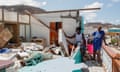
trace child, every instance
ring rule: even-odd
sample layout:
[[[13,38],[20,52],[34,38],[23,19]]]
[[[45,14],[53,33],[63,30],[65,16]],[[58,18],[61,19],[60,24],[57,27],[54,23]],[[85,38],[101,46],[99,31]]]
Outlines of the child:
[[[93,47],[92,40],[89,39],[87,45],[88,54],[89,54],[91,58],[92,60],[93,54]]]

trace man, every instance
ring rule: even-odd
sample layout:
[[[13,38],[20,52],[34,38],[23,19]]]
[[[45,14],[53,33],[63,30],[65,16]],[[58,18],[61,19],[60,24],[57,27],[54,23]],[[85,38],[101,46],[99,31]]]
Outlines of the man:
[[[73,43],[72,43],[68,40],[66,41],[70,44],[75,45],[75,47],[80,44],[81,44],[81,49],[80,47],[81,53],[81,55],[84,56],[85,52],[86,48],[85,50],[86,44],[85,38],[83,33],[81,33],[81,29],[82,28],[78,27],[77,26],[76,31],[72,36],[67,36],[65,32],[64,33],[67,38],[75,38],[75,42]]]
[[[77,26],[76,31],[72,36],[67,36],[67,35],[64,31],[65,37],[70,38],[75,38],[75,42],[73,43],[72,43],[68,40],[67,39],[68,43],[72,44],[76,46],[78,43],[83,43],[81,44],[86,45],[86,43],[85,38],[83,33],[81,33],[81,29],[82,28],[78,27]]]
[[[101,66],[102,64],[102,62],[100,52],[102,45],[103,39],[105,42],[104,37],[105,39],[104,35],[105,37],[105,32],[103,31],[101,26],[99,26],[97,31],[93,33],[93,42],[94,52],[93,57],[94,55],[94,59],[96,59],[96,54],[97,56],[97,61]]]

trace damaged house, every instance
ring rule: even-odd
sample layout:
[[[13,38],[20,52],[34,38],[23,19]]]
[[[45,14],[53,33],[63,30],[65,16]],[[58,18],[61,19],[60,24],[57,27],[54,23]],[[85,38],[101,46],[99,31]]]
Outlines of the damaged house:
[[[24,5],[17,5],[15,6],[1,6],[0,9],[0,53],[1,51],[0,58],[0,72],[90,72],[97,72],[92,70],[99,69],[99,71],[104,72],[105,69],[106,71],[107,72],[119,72],[119,62],[116,58],[120,58],[120,52],[119,52],[112,48],[111,49],[104,45],[102,51],[103,67],[94,67],[94,63],[87,61],[83,63],[82,60],[82,56],[80,50],[80,46],[78,45],[75,49],[73,46],[70,54],[67,42],[65,37],[64,32],[68,35],[70,36],[74,34],[75,32],[76,27],[81,27],[83,34],[84,32],[84,18],[80,15],[80,11],[93,10],[98,10],[101,8],[94,8],[76,9],[66,10],[50,11],[46,11],[42,9]],[[72,38],[70,41],[74,41]],[[92,64],[91,66],[88,64]],[[113,53],[111,52],[114,51]]]

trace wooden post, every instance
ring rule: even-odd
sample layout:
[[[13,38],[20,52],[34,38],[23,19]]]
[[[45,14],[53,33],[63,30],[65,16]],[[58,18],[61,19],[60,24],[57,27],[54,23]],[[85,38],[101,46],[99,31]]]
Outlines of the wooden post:
[[[24,30],[25,40],[26,42],[26,23],[24,26]]]
[[[20,30],[19,17],[19,13],[17,11],[17,26],[16,24],[17,28],[17,32],[16,30],[17,34],[16,32],[17,36],[17,39],[16,37],[17,41],[16,39],[17,44],[20,44],[19,36]]]
[[[31,16],[29,14],[29,23],[30,35],[30,40],[32,37],[32,31],[31,28],[32,30],[31,25]]]
[[[4,7],[2,7],[2,22],[4,26]]]

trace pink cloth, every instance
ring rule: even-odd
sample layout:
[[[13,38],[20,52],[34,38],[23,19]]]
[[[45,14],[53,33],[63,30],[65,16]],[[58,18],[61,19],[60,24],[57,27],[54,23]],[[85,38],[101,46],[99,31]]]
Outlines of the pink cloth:
[[[10,66],[14,64],[14,62],[9,60],[10,61],[1,61],[0,59],[0,69],[9,67]]]
[[[93,44],[87,44],[88,53],[91,54],[93,54]]]

